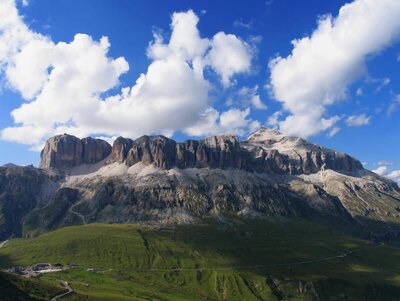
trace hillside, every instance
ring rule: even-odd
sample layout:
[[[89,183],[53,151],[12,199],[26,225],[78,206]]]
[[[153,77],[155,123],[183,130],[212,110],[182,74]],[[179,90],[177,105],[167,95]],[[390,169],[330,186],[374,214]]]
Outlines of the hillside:
[[[57,283],[59,279],[68,280],[76,293],[65,300],[86,300],[86,295],[91,300],[312,300],[397,300],[400,293],[400,281],[398,277],[400,249],[353,238],[343,229],[334,228],[327,223],[307,221],[300,219],[268,220],[250,220],[225,217],[224,223],[207,220],[195,226],[184,226],[152,228],[135,225],[118,225],[96,224],[63,228],[32,239],[14,239],[0,250],[0,267],[20,265],[25,266],[39,262],[49,262],[76,263],[79,268],[64,272],[47,274],[39,278],[46,283]],[[96,272],[86,272],[90,268]]]
[[[63,289],[57,283],[53,281],[49,281],[38,279],[29,279],[17,276],[16,275],[0,271],[0,300],[5,301],[41,301],[48,300]]]

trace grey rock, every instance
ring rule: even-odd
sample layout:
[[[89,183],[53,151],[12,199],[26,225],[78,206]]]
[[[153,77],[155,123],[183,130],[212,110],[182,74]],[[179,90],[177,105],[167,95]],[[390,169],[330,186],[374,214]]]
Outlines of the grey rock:
[[[110,145],[105,141],[100,139],[95,139],[88,137],[89,138],[84,138],[81,140],[83,148],[83,157],[82,159],[83,163],[89,164],[93,164],[102,160],[108,156],[110,155],[112,149]]]
[[[335,151],[313,143],[301,138],[285,135],[275,130],[266,128],[262,128],[250,135],[242,145],[250,154],[248,159],[253,162],[247,165],[251,167],[256,171],[261,172],[283,174],[312,174],[327,169],[345,172],[352,172],[364,169],[360,161],[344,153]]]
[[[164,169],[169,169],[175,166],[176,142],[170,139],[163,136],[147,137],[149,136],[142,136],[134,141],[131,148],[127,154],[126,163],[129,167],[139,162],[141,162],[145,165],[153,164],[157,167]]]
[[[133,141],[120,137],[114,142],[111,161],[120,163],[124,162],[129,167],[141,161],[144,165],[153,164],[161,169],[182,168],[241,169],[247,171],[274,174],[290,174],[294,175],[315,173],[322,170],[329,169],[346,172],[351,172],[363,169],[362,164],[357,160],[346,154],[331,150],[297,137],[286,136],[276,131],[262,128],[250,136],[248,140],[240,142],[237,137],[232,135],[214,136],[201,140],[189,140],[179,143],[163,136],[143,136]]]
[[[132,148],[133,142],[133,140],[127,138],[119,137],[113,143],[111,160],[117,162],[121,163],[126,160],[128,152]]]
[[[114,142],[112,156],[114,162],[125,162],[129,167],[141,161],[145,165],[153,164],[162,169],[169,169],[174,167],[185,168],[220,168],[224,169],[229,168],[241,168],[242,164],[242,152],[239,140],[234,136],[213,136],[203,140],[198,141],[194,140],[187,140],[182,143],[177,143],[173,140],[163,136],[143,136],[133,141],[129,139],[119,138]]]
[[[328,149],[300,138],[288,136],[269,129],[260,129],[242,143],[234,135],[215,136],[200,140],[187,140],[180,143],[163,136],[143,136],[135,140],[120,137],[115,140],[112,149],[106,142],[90,138],[80,139],[67,135],[52,137],[46,144],[41,156],[41,170],[30,167],[0,167],[0,208],[8,208],[0,217],[5,218],[7,227],[0,225],[0,237],[21,236],[22,223],[36,230],[26,235],[32,235],[67,225],[97,222],[117,222],[121,223],[142,221],[161,222],[166,220],[174,222],[188,222],[207,216],[231,215],[265,217],[299,216],[304,218],[315,217],[329,217],[353,226],[357,225],[383,235],[390,231],[400,229],[400,190],[396,183],[363,169],[359,161],[346,154]],[[67,169],[84,163],[92,165],[74,169]],[[157,168],[145,168],[141,165],[147,166],[152,165]],[[134,168],[128,168],[138,163]]]
[[[53,137],[47,140],[44,148],[41,152],[40,168],[68,168],[78,166],[82,164],[92,164],[100,161],[107,157],[111,152],[112,148],[107,142],[100,139],[87,138],[81,139],[71,135],[64,134]]]
[[[173,140],[163,136],[143,136],[135,140],[120,137],[115,140],[112,148],[104,141],[98,139],[86,138],[81,140],[73,136],[67,135],[56,136],[48,140],[41,155],[41,168],[47,168],[52,167],[56,168],[73,167],[84,163],[91,164],[101,161],[110,154],[109,162],[125,163],[128,167],[140,162],[146,165],[152,164],[160,169],[182,168],[241,169],[247,171],[274,174],[290,174],[294,175],[315,173],[322,170],[329,169],[346,172],[351,172],[364,169],[359,161],[344,153],[331,150],[297,137],[291,137],[270,129],[262,128],[250,136],[246,141],[240,142],[237,137],[232,135],[214,136],[201,140],[187,140],[179,144]]]
[[[40,170],[33,167],[0,167],[0,241],[1,241],[10,237],[17,237],[22,235],[22,219],[38,205],[42,197],[47,197],[42,192],[47,181],[50,181],[45,173]]]

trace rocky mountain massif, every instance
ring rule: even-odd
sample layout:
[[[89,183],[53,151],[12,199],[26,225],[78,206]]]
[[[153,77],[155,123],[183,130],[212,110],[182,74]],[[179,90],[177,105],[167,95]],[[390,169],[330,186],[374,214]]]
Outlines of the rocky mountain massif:
[[[40,168],[11,166],[0,168],[0,240],[15,236],[30,236],[66,225],[105,222],[194,223],[204,217],[213,217],[223,221],[226,214],[259,218],[280,217],[331,218],[346,224],[364,229],[375,239],[398,235],[400,220],[400,190],[396,183],[364,169],[359,161],[346,154],[325,148],[300,138],[288,136],[271,129],[262,128],[249,136],[246,141],[240,141],[234,136],[215,136],[202,140],[190,140],[180,143],[162,136],[144,136],[134,140],[123,138],[116,139],[112,147],[105,141],[89,138],[80,139],[66,134],[48,139],[41,155]]]

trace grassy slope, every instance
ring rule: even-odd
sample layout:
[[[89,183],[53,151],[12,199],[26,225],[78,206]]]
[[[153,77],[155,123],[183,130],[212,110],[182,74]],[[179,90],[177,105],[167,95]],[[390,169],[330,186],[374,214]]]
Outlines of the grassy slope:
[[[96,224],[63,228],[30,240],[16,239],[0,250],[0,267],[21,265],[25,266],[39,262],[51,262],[74,263],[81,265],[79,269],[45,275],[40,279],[45,283],[55,283],[60,279],[69,280],[77,293],[66,299],[71,300],[96,300],[311,300],[315,291],[324,300],[398,300],[400,293],[400,249],[379,245],[373,245],[337,232],[320,224],[298,220],[274,221],[248,221],[232,220],[230,226],[209,222],[196,226],[180,226],[175,228],[151,229],[136,225],[114,225]],[[317,261],[321,258],[338,255],[351,250],[363,249],[346,258]],[[85,272],[87,268],[101,269],[100,273]],[[300,265],[299,261],[316,261]],[[171,270],[175,268],[190,269],[181,271]]]
[[[0,300],[5,301],[13,301],[18,300],[22,301],[39,300],[48,300],[63,288],[56,283],[56,282],[48,280],[36,279],[28,279],[20,277],[15,276],[15,275],[3,272],[0,272]]]

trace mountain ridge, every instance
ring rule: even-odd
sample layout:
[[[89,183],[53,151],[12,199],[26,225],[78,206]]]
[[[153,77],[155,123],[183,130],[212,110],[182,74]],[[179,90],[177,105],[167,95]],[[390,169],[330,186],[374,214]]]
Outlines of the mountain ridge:
[[[119,162],[131,166],[139,162],[145,165],[153,164],[157,167],[164,169],[179,168],[219,168],[224,169],[233,168],[241,169],[251,172],[282,174],[310,174],[326,169],[330,169],[342,171],[351,171],[363,170],[362,164],[357,160],[347,154],[329,149],[300,138],[284,135],[276,131],[265,128],[261,128],[249,136],[247,140],[241,141],[234,135],[213,136],[199,140],[187,140],[183,142],[177,142],[164,136],[142,136],[134,140],[128,138],[118,137],[114,142],[112,148],[104,141],[99,139],[85,138],[81,139],[66,134],[53,137],[47,141],[41,155],[41,168],[56,168],[73,167],[86,163],[96,163],[108,157],[108,163]],[[85,144],[91,146],[85,148]]]
[[[367,229],[372,237],[380,237],[389,232],[396,234],[400,229],[400,190],[396,183],[364,169],[359,161],[344,153],[334,151],[300,138],[287,136],[273,130],[262,128],[243,141],[232,135],[214,136],[201,140],[189,140],[179,143],[163,136],[144,136],[134,140],[123,138],[117,138],[112,147],[102,140],[89,138],[80,139],[70,135],[63,135],[50,138],[41,154],[41,168],[25,167],[0,167],[0,204],[3,223],[0,240],[15,236],[33,236],[65,226],[99,222],[126,223],[138,222],[179,224],[184,223],[195,223],[205,217],[220,219],[226,214],[256,218],[285,217],[330,217],[345,223]]]

